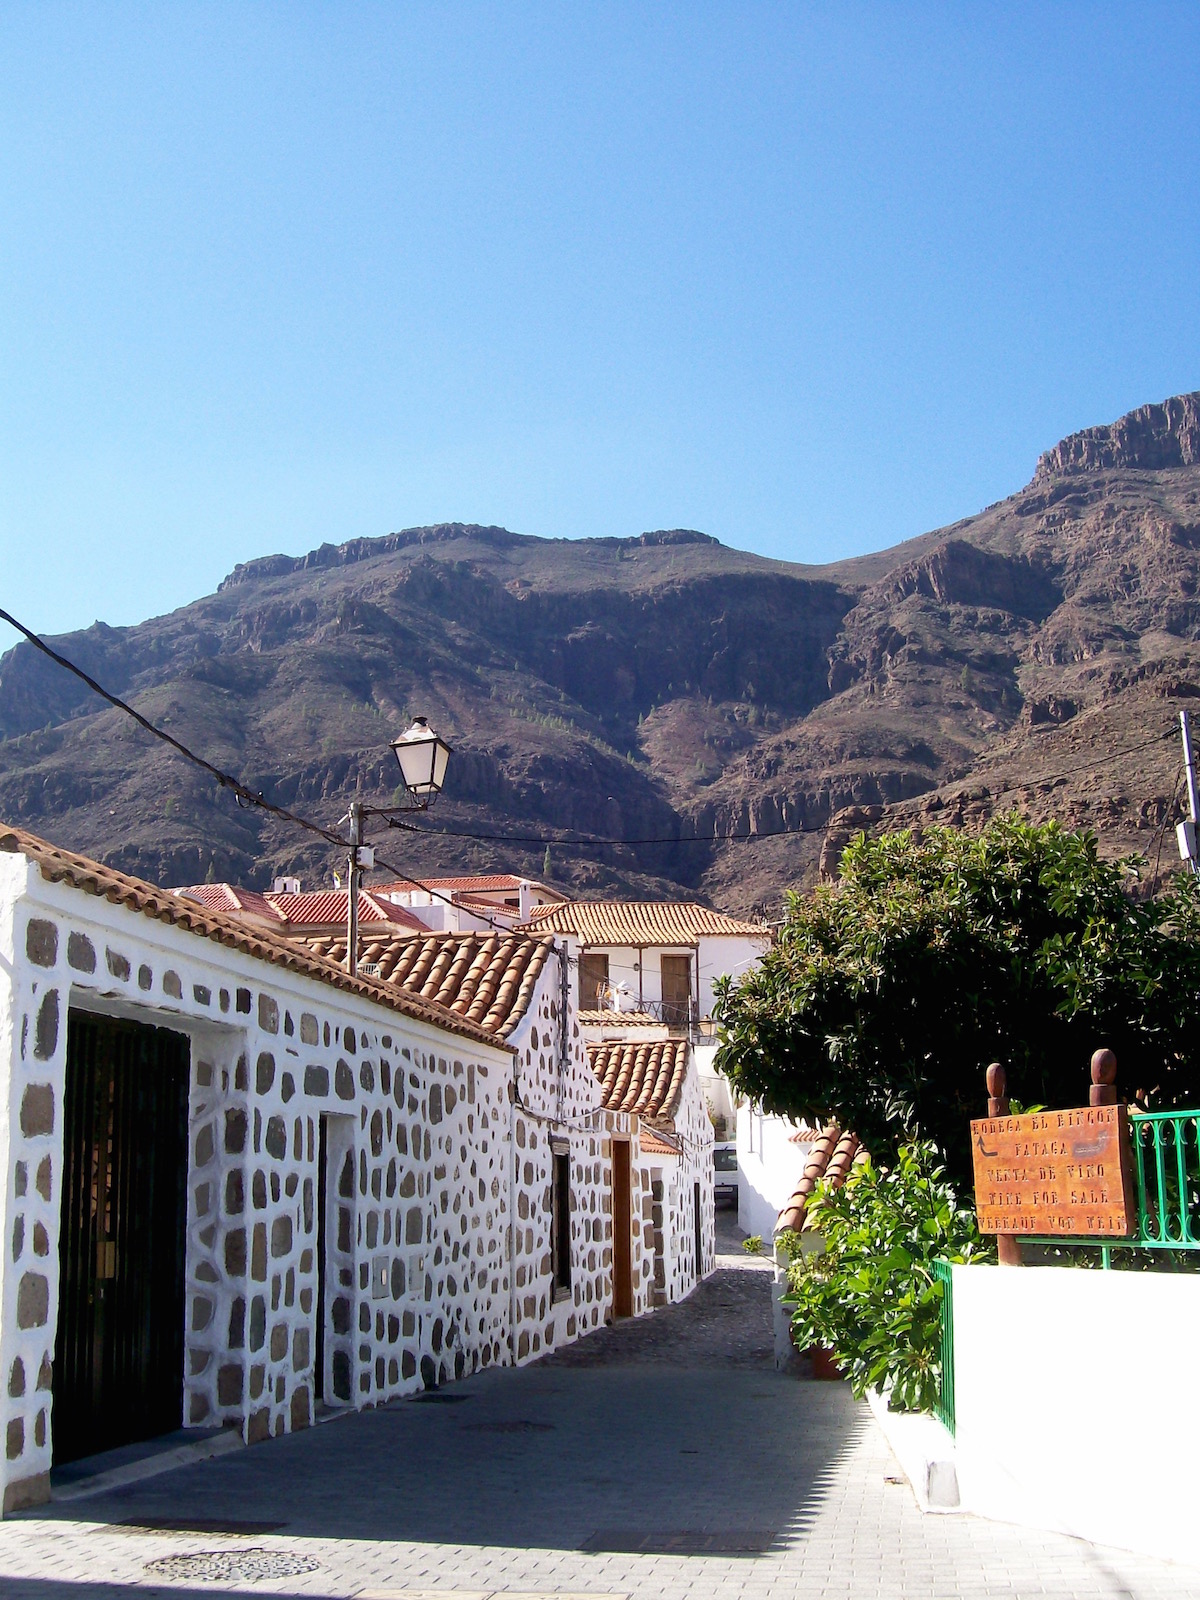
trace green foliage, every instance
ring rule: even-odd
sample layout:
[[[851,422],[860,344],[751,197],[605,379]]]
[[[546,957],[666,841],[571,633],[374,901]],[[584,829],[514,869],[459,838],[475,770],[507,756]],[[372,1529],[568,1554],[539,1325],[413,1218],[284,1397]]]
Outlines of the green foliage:
[[[544,879],[549,880],[552,872],[551,851],[549,844],[547,844],[542,865],[542,874]]]
[[[1125,1091],[1141,1089],[1160,1107],[1198,1101],[1194,1046],[1200,1018],[1200,880],[1183,877],[1159,902],[1134,903],[1123,866],[1100,860],[1095,837],[1005,816],[974,836],[949,828],[855,840],[842,855],[842,881],[809,897],[788,896],[785,924],[761,964],[739,982],[721,982],[716,1007],[722,1040],[717,1064],[736,1089],[770,1110],[820,1123],[832,1119],[855,1130],[879,1161],[916,1134],[934,1139],[964,1192],[970,1179],[968,1120],[986,1110],[984,1072],[992,1059],[1005,1063],[1011,1092],[1027,1102],[1059,1107],[1086,1102],[1089,1056],[1100,1045],[1115,1050]]]
[[[761,1255],[763,1251],[763,1241],[762,1236],[756,1234],[747,1236],[742,1242],[742,1250],[749,1255]]]
[[[892,1168],[886,1171],[866,1161],[856,1166],[840,1190],[819,1183],[807,1209],[807,1222],[825,1241],[823,1253],[794,1252],[788,1271],[793,1332],[799,1349],[817,1343],[831,1350],[857,1398],[872,1390],[886,1394],[893,1410],[932,1410],[940,1382],[942,1285],[933,1277],[933,1260],[966,1261],[984,1255],[973,1211],[961,1206],[932,1145],[928,1141],[902,1145]]]

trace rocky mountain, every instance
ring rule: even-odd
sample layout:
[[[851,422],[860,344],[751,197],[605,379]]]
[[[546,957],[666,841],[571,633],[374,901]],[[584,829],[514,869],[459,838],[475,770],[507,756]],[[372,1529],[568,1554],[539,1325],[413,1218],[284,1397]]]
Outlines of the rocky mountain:
[[[702,895],[735,911],[776,909],[782,887],[809,882],[855,828],[978,820],[1003,805],[1097,829],[1107,853],[1139,853],[1146,883],[1175,863],[1169,824],[1179,808],[1178,708],[1200,695],[1200,395],[1192,393],[1072,436],[1042,455],[1029,487],[973,517],[876,555],[817,568],[736,552],[690,529],[581,541],[535,539],[494,527],[445,524],[240,564],[212,596],[132,628],[93,627],[52,642],[166,730],[279,803],[334,824],[355,792],[377,806],[392,803],[398,775],[386,744],[414,713],[425,713],[456,748],[445,795],[421,824],[437,838],[373,827],[382,852],[405,872],[506,869],[541,874],[545,847],[503,839],[550,836],[550,876],[583,892]],[[0,659],[0,815],[164,884],[221,877],[259,885],[283,870],[328,883],[334,852],[232,799],[24,643]],[[658,843],[580,848],[558,841],[568,831]]]

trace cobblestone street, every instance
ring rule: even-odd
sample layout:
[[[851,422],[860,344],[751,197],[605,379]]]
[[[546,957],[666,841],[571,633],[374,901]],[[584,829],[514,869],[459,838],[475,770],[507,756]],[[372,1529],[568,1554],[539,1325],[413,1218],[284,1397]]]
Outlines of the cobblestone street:
[[[0,1588],[7,1600],[103,1600],[129,1592],[201,1595],[227,1589],[276,1594],[483,1600],[486,1595],[688,1597],[1010,1597],[1200,1596],[1200,1573],[1071,1540],[960,1516],[922,1517],[869,1413],[840,1384],[805,1381],[773,1370],[766,1263],[725,1253],[714,1276],[685,1304],[605,1331],[533,1367],[488,1372],[452,1387],[78,1500],[0,1524]]]

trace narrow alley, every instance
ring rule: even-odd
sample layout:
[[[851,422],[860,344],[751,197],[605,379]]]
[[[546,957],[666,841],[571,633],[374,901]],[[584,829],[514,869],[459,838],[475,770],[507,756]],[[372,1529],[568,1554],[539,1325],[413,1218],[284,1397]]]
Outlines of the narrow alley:
[[[774,1370],[768,1266],[740,1252],[726,1222],[717,1270],[684,1304],[598,1332],[559,1354],[517,1371],[502,1369],[372,1411],[343,1415],[282,1439],[69,1500],[0,1524],[0,1587],[8,1600],[109,1600],[129,1594],[211,1594],[215,1590],[405,1600],[483,1600],[488,1595],[556,1597],[850,1597],[1200,1596],[1200,1574],[1058,1536],[957,1516],[922,1517],[868,1410],[839,1383],[806,1381]]]

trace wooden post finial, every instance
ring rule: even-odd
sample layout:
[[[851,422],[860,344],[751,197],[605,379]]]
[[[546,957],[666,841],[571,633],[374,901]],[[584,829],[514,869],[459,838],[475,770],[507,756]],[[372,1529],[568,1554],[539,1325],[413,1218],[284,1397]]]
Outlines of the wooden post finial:
[[[987,1067],[986,1080],[989,1095],[988,1116],[1003,1116],[1009,1113],[1009,1101],[1007,1097],[1007,1080],[1005,1067],[1000,1062],[994,1062]]]
[[[1117,1091],[1115,1087],[1117,1071],[1117,1060],[1115,1055],[1110,1049],[1102,1048],[1095,1051],[1091,1059],[1091,1086],[1089,1094],[1089,1102],[1092,1107],[1117,1104]]]

